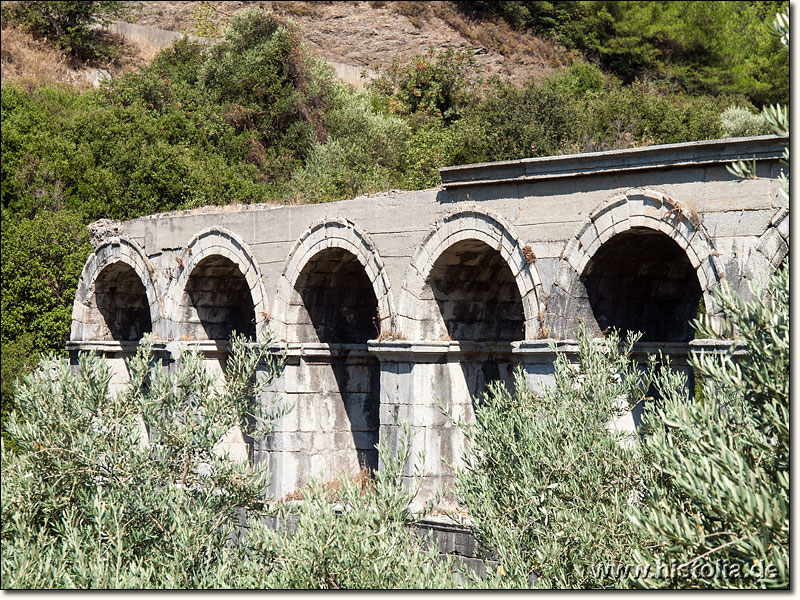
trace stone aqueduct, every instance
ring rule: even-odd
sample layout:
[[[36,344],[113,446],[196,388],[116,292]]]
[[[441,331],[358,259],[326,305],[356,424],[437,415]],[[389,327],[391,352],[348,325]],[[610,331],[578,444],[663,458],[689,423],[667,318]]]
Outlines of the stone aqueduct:
[[[270,462],[275,494],[290,492],[312,476],[330,477],[340,470],[379,466],[375,445],[380,438],[396,444],[400,422],[413,424],[413,450],[426,450],[420,465],[428,492],[452,477],[442,458],[458,464],[462,438],[436,400],[447,405],[455,417],[472,415],[471,395],[481,392],[490,380],[510,381],[514,365],[522,365],[535,388],[549,384],[558,352],[574,353],[579,318],[598,336],[608,326],[645,332],[638,351],[661,349],[684,367],[689,350],[720,347],[719,340],[695,340],[689,323],[701,304],[715,316],[714,291],[724,280],[747,297],[751,280],[762,284],[788,254],[788,201],[780,194],[780,157],[784,139],[766,136],[446,168],[441,189],[386,194],[321,205],[225,207],[159,215],[108,225],[95,236],[96,249],[84,268],[74,305],[69,349],[74,362],[79,352],[93,349],[107,356],[116,370],[116,384],[126,380],[124,358],[134,352],[141,335],[152,330],[166,362],[176,361],[181,347],[197,346],[216,369],[224,362],[230,331],[244,332],[262,342],[267,323],[288,354],[287,366],[275,390],[295,406],[266,441],[253,449],[233,431],[227,441],[254,460]],[[736,182],[725,166],[737,158],[757,158],[759,179]]]

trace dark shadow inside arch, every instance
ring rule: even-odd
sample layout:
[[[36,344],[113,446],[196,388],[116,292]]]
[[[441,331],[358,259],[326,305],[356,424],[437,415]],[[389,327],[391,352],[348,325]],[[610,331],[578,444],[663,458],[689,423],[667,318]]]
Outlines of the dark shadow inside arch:
[[[319,342],[331,344],[331,355],[329,368],[336,382],[333,390],[336,433],[347,433],[351,435],[358,465],[371,471],[378,468],[378,455],[375,447],[379,437],[379,396],[380,366],[377,358],[366,353],[366,341],[379,337],[379,308],[376,293],[364,267],[354,254],[339,248],[329,248],[315,255],[304,267],[295,283],[290,312],[294,316],[289,324],[289,341],[306,342]],[[320,400],[310,395],[309,403]]]
[[[501,342],[523,340],[525,331],[525,317],[521,298],[516,283],[506,262],[497,250],[478,240],[465,240],[455,244],[442,253],[433,266],[427,281],[451,340]]]
[[[325,343],[349,343],[364,344],[370,339],[376,338],[379,333],[377,326],[378,306],[376,294],[363,266],[353,254],[340,248],[330,248],[319,253],[308,262],[298,278],[295,287],[305,310],[295,324],[298,341],[317,341]]]
[[[636,227],[615,236],[602,245],[586,266],[581,277],[593,317],[602,332],[611,326],[623,332],[642,331],[641,341],[654,342],[689,342],[695,337],[691,321],[696,317],[702,293],[695,270],[682,248],[666,234],[643,227]]]
[[[138,341],[144,334],[152,330],[152,326],[149,303],[144,285],[135,270],[126,263],[118,262],[104,268],[95,280],[95,301],[101,319],[95,323],[95,338],[118,341]]]
[[[474,354],[463,356],[459,362],[473,402],[482,395],[490,382],[500,380],[511,388],[515,363],[511,356],[511,342],[524,340],[525,334],[525,316],[521,297],[516,282],[506,261],[498,251],[480,240],[465,240],[455,243],[439,256],[429,274],[423,296],[432,294],[450,341],[478,342]]]
[[[233,331],[244,334],[252,339],[256,339],[255,313],[254,304],[248,283],[239,267],[227,258],[217,255],[212,255],[201,260],[193,269],[186,284],[183,302],[184,319],[188,339],[228,340]]]

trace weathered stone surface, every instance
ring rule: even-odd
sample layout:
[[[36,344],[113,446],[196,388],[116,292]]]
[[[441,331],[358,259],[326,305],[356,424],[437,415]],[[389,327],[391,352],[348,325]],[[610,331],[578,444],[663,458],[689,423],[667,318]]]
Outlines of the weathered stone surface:
[[[555,352],[575,352],[571,345],[552,351],[539,338],[572,339],[580,317],[598,337],[606,326],[642,328],[666,352],[685,352],[688,321],[702,296],[707,302],[723,278],[744,295],[749,281],[764,282],[789,252],[788,201],[780,195],[777,180],[781,141],[765,136],[442,169],[444,188],[409,192],[394,192],[321,205],[221,207],[151,216],[122,223],[104,222],[93,225],[94,252],[84,267],[73,308],[70,355],[93,347],[112,359],[115,387],[127,379],[123,359],[132,352],[142,334],[151,330],[166,346],[163,361],[174,364],[180,348],[191,343],[206,353],[208,367],[222,374],[230,330],[244,331],[262,341],[267,323],[290,348],[286,369],[273,388],[296,408],[276,425],[274,435],[252,451],[253,460],[269,462],[275,494],[285,494],[303,485],[312,475],[331,480],[342,470],[379,467],[374,445],[380,440],[396,448],[402,422],[411,426],[413,452],[425,451],[423,499],[453,478],[442,460],[459,464],[464,437],[439,407],[440,401],[456,419],[473,419],[472,398],[484,392],[492,380],[512,385],[514,368],[520,364],[536,391],[552,384]],[[736,157],[760,157],[759,180],[735,183],[725,166]],[[234,436],[221,442],[220,448],[246,459],[245,441]],[[414,473],[414,460],[405,467],[407,477]]]

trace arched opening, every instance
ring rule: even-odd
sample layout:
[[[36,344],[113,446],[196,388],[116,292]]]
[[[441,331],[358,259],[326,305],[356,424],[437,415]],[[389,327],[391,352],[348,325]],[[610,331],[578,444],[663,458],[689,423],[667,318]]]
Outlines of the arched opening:
[[[691,322],[696,316],[702,292],[695,270],[682,248],[666,234],[645,227],[635,227],[613,237],[600,247],[587,264],[581,276],[593,317],[601,332],[612,326],[622,332],[637,331],[642,332],[641,342],[689,342],[695,337]]]
[[[364,267],[352,252],[334,247],[319,252],[306,263],[296,281],[292,292],[287,329],[289,342],[329,344],[327,353],[317,358],[310,356],[301,358],[296,379],[304,397],[296,401],[302,426],[308,427],[312,474],[326,476],[342,471],[354,472],[360,469],[374,470],[378,467],[379,405],[380,366],[378,360],[367,351],[367,341],[379,337],[380,325],[377,295]]]
[[[248,283],[238,266],[228,259],[218,255],[211,255],[199,261],[190,274],[185,287],[181,304],[185,340],[228,340],[233,331],[244,334],[250,338],[255,339],[256,335],[254,304]]]
[[[95,300],[97,311],[90,324],[90,331],[87,339],[111,341],[137,341],[146,333],[152,330],[150,308],[145,288],[139,276],[131,266],[123,262],[116,262],[104,268],[98,275],[95,281]]]
[[[455,243],[439,255],[426,278],[421,295],[423,330],[427,339],[460,342],[458,354],[448,354],[448,363],[458,363],[458,371],[441,364],[443,370],[434,377],[441,383],[449,381],[448,394],[454,404],[473,403],[480,398],[492,381],[502,381],[513,390],[513,370],[516,364],[510,342],[523,340],[525,336],[525,314],[519,289],[509,266],[499,252],[482,241],[471,239]],[[442,447],[443,456],[450,456],[448,448]],[[443,444],[449,437],[442,435]]]
[[[319,253],[308,262],[295,283],[297,316],[294,326],[294,336],[300,341],[314,341],[329,343],[363,344],[379,335],[378,301],[372,285],[362,265],[352,253],[339,248],[330,248]]]
[[[498,251],[479,240],[464,240],[453,245],[440,255],[430,272],[423,290],[423,300],[428,298],[435,302],[437,308],[431,318],[439,321],[438,335],[452,340],[475,341],[497,341],[502,342],[523,340],[525,333],[525,317],[521,297],[515,280],[508,265]]]

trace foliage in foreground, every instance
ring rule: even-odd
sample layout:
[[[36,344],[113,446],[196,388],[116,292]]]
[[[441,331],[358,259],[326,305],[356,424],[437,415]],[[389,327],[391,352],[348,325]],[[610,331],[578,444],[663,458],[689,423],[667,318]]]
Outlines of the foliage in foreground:
[[[276,516],[293,519],[294,533],[277,532],[258,522],[248,533],[251,558],[263,566],[267,573],[262,580],[268,587],[326,589],[442,589],[480,583],[472,572],[462,570],[458,579],[452,558],[440,559],[435,542],[428,545],[407,526],[421,518],[431,506],[426,507],[421,514],[411,515],[409,507],[418,490],[417,484],[407,487],[402,483],[404,468],[410,456],[410,430],[406,426],[399,437],[399,447],[393,452],[383,439],[378,447],[382,465],[363,486],[347,475],[339,479],[334,493],[318,480],[305,487],[301,501],[281,504]]]
[[[630,346],[620,349],[614,333],[599,347],[581,331],[578,365],[570,365],[562,353],[556,362],[556,385],[534,395],[522,371],[517,372],[513,393],[497,382],[477,405],[475,423],[463,426],[468,443],[464,468],[457,473],[457,494],[471,516],[476,535],[500,563],[503,586],[524,587],[534,584],[547,588],[625,587],[670,588],[786,588],[789,580],[789,268],[786,262],[754,302],[744,303],[724,286],[717,299],[727,318],[721,327],[705,317],[698,323],[698,334],[711,338],[729,337],[734,331],[747,352],[734,358],[735,344],[726,354],[695,354],[690,362],[705,386],[703,401],[691,398],[685,374],[670,367],[638,369],[627,359]],[[643,399],[649,384],[659,392],[646,405],[638,445],[610,426],[632,402]]]
[[[214,587],[227,585],[230,554],[226,544],[237,521],[236,507],[260,506],[267,475],[225,458],[217,443],[236,424],[247,434],[262,435],[272,419],[280,413],[275,405],[257,403],[254,398],[279,372],[280,362],[261,349],[247,346],[243,338],[235,336],[223,386],[206,373],[199,352],[182,354],[183,368],[171,374],[156,364],[150,344],[145,342],[129,364],[131,383],[120,393],[110,393],[111,368],[96,356],[82,356],[77,373],[64,361],[46,359],[26,378],[16,393],[17,406],[7,425],[19,448],[12,452],[2,445],[2,584],[4,588]],[[256,377],[257,364],[265,365]]]
[[[571,588],[625,587],[627,580],[595,569],[599,563],[619,562],[644,541],[643,532],[632,527],[627,515],[628,503],[642,491],[642,465],[634,446],[636,433],[621,425],[610,426],[632,406],[644,400],[649,381],[646,371],[640,371],[629,356],[635,337],[621,344],[618,335],[612,334],[602,346],[580,329],[578,365],[571,364],[562,352],[555,364],[555,385],[538,394],[533,392],[522,369],[516,372],[513,393],[500,382],[493,384],[477,406],[475,423],[463,425],[467,442],[464,468],[457,472],[457,496],[472,517],[475,534],[500,563],[504,587]]]
[[[747,304],[734,297],[725,285],[718,297],[729,322],[747,348],[746,354],[733,360],[734,346],[724,355],[695,355],[692,366],[707,380],[704,403],[688,402],[679,386],[665,378],[663,401],[645,417],[647,440],[643,447],[643,458],[652,466],[647,479],[648,495],[644,506],[631,509],[634,524],[651,535],[655,543],[636,552],[637,561],[651,567],[650,576],[641,578],[637,583],[646,587],[755,588],[787,587],[789,582],[789,270],[787,261],[753,302]],[[714,337],[720,331],[706,318],[699,325],[700,330]]]
[[[168,372],[156,364],[148,341],[129,363],[131,384],[118,394],[109,393],[110,368],[95,356],[82,356],[77,373],[64,362],[48,358],[19,387],[17,408],[9,419],[9,428],[18,445],[14,451],[2,446],[2,587],[7,588],[330,588],[456,587],[453,563],[439,560],[435,546],[430,548],[405,525],[413,520],[408,507],[416,492],[403,487],[401,476],[411,447],[406,441],[395,456],[385,444],[378,448],[385,467],[365,489],[343,476],[335,505],[323,485],[315,483],[306,490],[302,502],[274,507],[266,496],[267,471],[231,461],[218,441],[236,424],[256,441],[268,433],[275,418],[285,413],[284,404],[259,394],[279,374],[283,360],[235,335],[223,383],[206,373],[200,353],[184,352],[180,370]],[[290,511],[296,515],[296,530],[272,531],[262,520],[273,513],[285,518]]]
[[[695,355],[691,360],[697,374],[707,382],[703,402],[687,403],[664,376],[664,400],[645,422],[650,431],[644,457],[653,465],[648,482],[650,491],[645,508],[632,509],[632,520],[655,537],[656,544],[637,553],[637,560],[651,569],[634,582],[647,587],[784,588],[789,586],[789,388],[790,344],[789,262],[787,258],[765,287],[752,286],[754,301],[747,303],[733,295],[725,282],[716,298],[726,318],[716,324],[705,315],[697,324],[699,333],[708,337],[735,337],[743,342],[747,353],[735,361],[733,345],[725,355]],[[777,134],[789,137],[788,108],[777,105],[763,108],[763,119]],[[785,10],[774,18],[773,29],[785,48],[789,49],[789,14]],[[739,161],[728,169],[740,178],[755,177],[749,165]],[[789,200],[789,176],[781,174],[782,193]],[[788,166],[788,144],[782,157]]]

